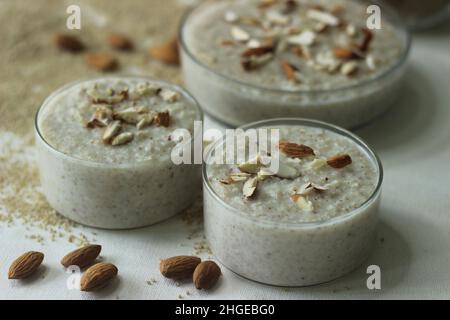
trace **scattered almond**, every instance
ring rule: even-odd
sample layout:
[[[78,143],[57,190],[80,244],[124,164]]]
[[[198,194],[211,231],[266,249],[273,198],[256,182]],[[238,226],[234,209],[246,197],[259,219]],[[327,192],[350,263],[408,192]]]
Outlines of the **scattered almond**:
[[[286,61],[285,61],[281,63],[281,67],[284,74],[289,81],[297,82],[298,80],[296,74],[296,72],[299,70],[295,66]]]
[[[341,72],[343,75],[350,76],[354,75],[358,69],[358,64],[354,61],[350,61],[345,63],[341,66]]]
[[[338,26],[340,22],[338,18],[335,16],[329,13],[322,10],[313,9],[309,9],[307,13],[307,17],[315,20],[328,25],[331,26]]]
[[[313,149],[305,145],[293,143],[286,141],[280,141],[279,143],[279,147],[280,151],[287,155],[288,157],[293,158],[298,158],[300,159],[312,156],[316,155],[315,154]]]
[[[173,65],[179,65],[180,63],[179,50],[178,45],[178,41],[176,36],[169,41],[158,46],[152,47],[148,50],[151,57],[162,62],[166,64]]]
[[[116,58],[109,54],[105,53],[90,53],[86,55],[86,63],[91,66],[94,67],[99,70],[104,71],[113,71],[117,69],[118,65]]]
[[[235,40],[239,42],[246,42],[250,40],[250,35],[244,30],[236,26],[235,26],[231,28],[231,35],[233,38]]]
[[[215,262],[211,261],[204,261],[197,265],[193,274],[193,281],[196,288],[200,290],[203,289],[207,290],[212,288],[216,284],[219,279],[221,275],[221,270],[219,266]]]
[[[85,47],[83,43],[75,36],[62,34],[56,34],[54,37],[54,42],[56,46],[60,49],[64,51],[75,53],[79,52],[85,49]]]
[[[15,260],[14,260],[9,269],[8,275],[8,279],[23,279],[28,277],[32,275],[38,268],[41,264],[44,258],[44,254],[40,252],[30,251],[20,256]]]
[[[122,128],[121,123],[120,121],[114,121],[110,123],[109,123],[102,137],[103,143],[107,144],[111,143],[111,140],[119,134]]]
[[[87,292],[99,290],[109,284],[111,280],[117,276],[118,270],[116,266],[110,263],[100,262],[88,268],[81,278],[80,287],[81,291],[87,291]]]
[[[134,139],[134,134],[131,132],[125,132],[118,135],[112,140],[111,145],[114,146],[118,146],[126,144],[130,142]]]
[[[92,264],[101,252],[101,245],[87,245],[71,252],[62,258],[61,263],[66,268],[70,266],[75,265],[81,268],[87,267]]]
[[[332,167],[338,169],[344,168],[352,163],[352,161],[351,157],[347,154],[343,155],[338,155],[331,157],[327,159],[327,164]]]
[[[243,188],[243,193],[244,197],[248,199],[254,196],[257,186],[258,182],[258,178],[256,177],[254,177],[249,179],[244,183]]]
[[[357,57],[356,53],[351,50],[344,48],[343,48],[338,47],[333,49],[333,53],[336,58],[343,59],[353,59]]]
[[[366,28],[363,28],[362,30],[364,34],[364,35],[363,39],[361,43],[358,47],[360,51],[365,52],[367,52],[374,37],[374,35],[372,31]]]
[[[170,125],[170,115],[168,111],[164,112],[159,112],[155,115],[154,119],[157,126],[169,127]]]
[[[300,209],[307,212],[311,212],[314,210],[312,202],[306,199],[307,198],[299,194],[294,194],[290,196],[293,202],[294,201]]]
[[[133,44],[130,39],[123,35],[119,34],[110,34],[107,39],[108,44],[114,49],[126,51],[134,49],[133,48]]]
[[[265,55],[265,54],[273,52],[274,48],[273,46],[269,45],[265,45],[263,46],[255,47],[251,47],[245,50],[241,55],[243,57],[258,56]]]
[[[167,278],[178,280],[184,279],[188,278],[192,276],[196,267],[201,263],[201,259],[197,257],[193,256],[175,256],[170,258],[165,259],[160,261],[160,271],[163,276]]]

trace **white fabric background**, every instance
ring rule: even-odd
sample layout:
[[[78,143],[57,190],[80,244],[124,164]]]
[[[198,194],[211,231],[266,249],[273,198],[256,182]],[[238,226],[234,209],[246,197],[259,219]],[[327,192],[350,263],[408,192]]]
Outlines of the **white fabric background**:
[[[62,242],[47,243],[43,246],[25,238],[23,227],[0,228],[0,298],[17,299],[176,299],[180,294],[186,299],[251,299],[398,298],[426,299],[431,298],[450,298],[450,80],[450,23],[435,31],[416,35],[406,83],[400,102],[389,112],[373,124],[357,132],[379,153],[385,168],[385,180],[383,188],[382,215],[379,233],[384,242],[379,242],[367,265],[343,278],[327,284],[304,288],[279,288],[259,284],[243,279],[223,268],[223,277],[216,289],[208,293],[195,291],[191,283],[176,284],[161,277],[158,271],[159,259],[172,255],[193,253],[193,241],[186,240],[190,229],[178,218],[147,228],[131,231],[97,231],[97,242],[103,245],[102,257],[118,266],[120,276],[114,284],[102,292],[94,294],[84,293],[66,288],[67,275],[59,264],[61,257],[75,247],[72,243]],[[7,272],[10,262],[20,254],[29,250],[37,250],[45,252],[44,266],[36,276],[25,282],[7,281]],[[372,292],[366,288],[366,267],[370,264],[380,265],[382,272],[382,290]],[[158,282],[150,286],[145,281],[153,277]],[[216,126],[213,122],[207,118],[207,127]],[[187,290],[191,292],[190,296],[185,295]]]

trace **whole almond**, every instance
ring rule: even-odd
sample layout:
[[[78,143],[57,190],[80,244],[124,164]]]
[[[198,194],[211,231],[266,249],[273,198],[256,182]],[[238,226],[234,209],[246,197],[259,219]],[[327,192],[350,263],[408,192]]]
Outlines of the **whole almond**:
[[[167,278],[174,279],[183,279],[191,277],[196,267],[201,263],[201,259],[197,257],[193,256],[176,256],[169,258],[160,261],[160,271],[163,276]]]
[[[175,65],[179,65],[180,63],[178,44],[177,37],[170,39],[169,41],[158,46],[151,47],[149,50],[149,53],[151,57],[162,62],[166,64]]]
[[[91,53],[86,55],[86,63],[89,65],[94,67],[99,70],[104,71],[113,71],[118,68],[118,63],[116,59],[112,55],[105,53]]]
[[[132,50],[133,48],[133,44],[130,39],[123,35],[119,34],[110,34],[107,39],[108,44],[114,49],[125,51]]]
[[[28,277],[34,273],[38,268],[41,264],[44,258],[44,254],[40,252],[30,251],[18,257],[11,265],[9,269],[8,276],[9,279],[23,279]]]
[[[292,158],[303,158],[311,156],[314,156],[315,154],[313,149],[305,145],[293,143],[285,141],[280,141],[279,143],[279,147],[280,151],[284,153],[288,156]]]
[[[113,278],[117,276],[118,270],[116,266],[110,263],[100,262],[88,268],[81,278],[80,285],[80,290],[89,292],[90,291],[94,291],[102,288],[108,284]]]
[[[75,36],[62,34],[56,34],[54,37],[54,42],[57,47],[62,50],[74,53],[82,51],[85,47],[81,41]]]
[[[194,284],[197,289],[209,289],[213,287],[217,282],[220,277],[221,273],[220,267],[216,263],[212,261],[202,261],[196,268],[193,275],[193,280]]]
[[[352,163],[352,161],[351,157],[347,154],[343,155],[338,155],[331,157],[327,159],[327,164],[332,167],[338,169],[344,168]]]
[[[71,252],[62,258],[61,263],[66,268],[72,265],[75,265],[81,268],[83,268],[92,264],[101,252],[101,245],[87,245]]]

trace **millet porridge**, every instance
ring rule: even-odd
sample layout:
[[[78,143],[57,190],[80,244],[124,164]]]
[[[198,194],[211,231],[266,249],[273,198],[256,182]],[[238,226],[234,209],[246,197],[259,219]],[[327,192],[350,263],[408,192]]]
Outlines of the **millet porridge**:
[[[408,36],[404,30],[388,19],[389,15],[382,14],[381,29],[369,30],[366,26],[368,2],[335,0],[330,1],[308,0],[300,1],[276,0],[272,1],[256,0],[248,1],[226,0],[222,1],[206,1],[188,15],[181,30],[183,69],[187,87],[211,115],[225,122],[236,125],[260,119],[282,116],[299,116],[324,120],[347,127],[353,127],[369,121],[386,109],[394,98],[396,89],[403,72],[403,65],[408,49]]]
[[[194,121],[200,120],[201,115],[195,101],[179,87],[147,78],[125,78],[102,78],[71,84],[54,93],[44,103],[36,117],[36,138],[42,186],[49,203],[62,214],[80,223],[101,228],[130,228],[148,225],[170,217],[190,205],[196,194],[200,179],[200,167],[193,165],[174,165],[171,160],[171,153],[179,138],[173,135],[174,129],[185,128],[193,135]]]
[[[347,132],[325,124],[306,120],[292,120],[274,121],[270,120],[257,125],[281,130],[278,146],[280,152],[278,172],[272,172],[259,161],[249,161],[235,165],[208,164],[204,172],[205,230],[213,252],[223,264],[242,276],[264,283],[286,286],[310,285],[327,281],[339,277],[360,265],[370,252],[378,217],[379,189],[381,182],[381,167],[376,157],[358,138]]]

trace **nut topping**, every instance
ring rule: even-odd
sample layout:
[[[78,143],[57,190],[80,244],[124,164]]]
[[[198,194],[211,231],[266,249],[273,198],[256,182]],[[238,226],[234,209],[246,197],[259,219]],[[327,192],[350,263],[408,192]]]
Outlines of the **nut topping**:
[[[351,164],[352,162],[350,155],[346,154],[344,155],[338,155],[328,158],[327,163],[330,166],[336,169],[340,169],[345,167]]]
[[[287,155],[288,157],[293,158],[298,158],[300,159],[312,156],[316,155],[315,154],[313,149],[305,145],[293,143],[285,141],[280,141],[279,143],[279,147],[280,151]]]

